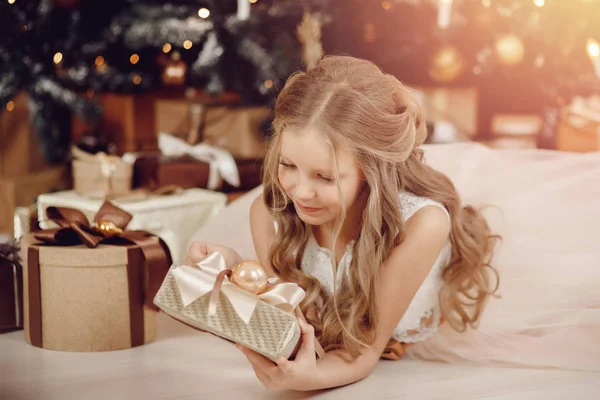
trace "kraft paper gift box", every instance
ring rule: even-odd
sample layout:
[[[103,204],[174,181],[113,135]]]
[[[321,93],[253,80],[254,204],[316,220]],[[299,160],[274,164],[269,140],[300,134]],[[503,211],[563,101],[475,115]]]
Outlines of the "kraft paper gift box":
[[[19,249],[16,244],[0,243],[0,333],[23,329],[23,288],[22,267],[19,253]]]
[[[102,152],[94,155],[85,152],[73,146],[72,152],[74,159],[72,163],[73,182],[74,190],[81,195],[86,197],[103,199],[107,196],[113,196],[124,195],[131,191],[133,174],[133,165],[127,162],[120,157],[113,155],[108,155]]]
[[[259,106],[244,106],[240,107],[224,106],[205,106],[198,104],[191,104],[186,101],[157,101],[156,108],[156,132],[166,132],[178,136],[187,136],[191,145],[203,142],[226,150],[237,159],[263,159],[266,152],[266,143],[264,133],[272,116],[272,111],[269,107]]]
[[[583,152],[600,151],[600,94],[589,98],[575,97],[571,103],[561,109],[561,115],[556,132],[556,146],[558,150],[578,152]]]
[[[168,315],[194,328],[208,332],[230,341],[241,344],[273,361],[280,357],[291,358],[300,346],[301,332],[296,315],[299,311],[297,307],[304,297],[304,290],[294,283],[281,283],[271,284],[267,291],[259,295],[248,292],[230,282],[227,277],[231,271],[226,268],[224,258],[218,253],[212,253],[194,266],[172,265],[153,302]]]
[[[157,308],[152,304],[152,300],[166,273],[171,262],[167,247],[160,239],[147,232],[125,230],[132,216],[107,201],[97,214],[93,224],[89,223],[83,214],[75,209],[51,207],[47,211],[48,218],[59,224],[59,228],[40,231],[29,235],[25,238],[22,249],[24,272],[24,328],[26,341],[34,346],[55,350],[88,352],[114,350],[139,346],[154,340],[156,333],[155,320]]]
[[[225,194],[202,189],[189,189],[175,194],[149,197],[138,201],[111,200],[112,203],[134,216],[127,228],[148,231],[158,236],[166,242],[169,247],[174,262],[178,263],[183,261],[192,236],[197,230],[206,221],[224,209],[227,203],[227,198]],[[47,208],[53,206],[74,208],[79,210],[91,221],[104,202],[98,199],[91,199],[80,195],[73,191],[63,191],[38,196],[38,216],[44,216]],[[42,218],[39,226],[44,229],[57,226],[50,221],[46,221]]]

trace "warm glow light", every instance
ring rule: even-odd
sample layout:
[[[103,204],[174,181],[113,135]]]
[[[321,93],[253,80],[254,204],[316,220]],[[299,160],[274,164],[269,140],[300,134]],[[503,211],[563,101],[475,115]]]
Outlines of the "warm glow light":
[[[387,0],[382,2],[382,7],[386,10],[390,10],[392,8],[392,4],[391,1]]]
[[[15,2],[15,0],[8,0],[9,5],[10,4],[14,4]]]
[[[139,85],[142,81],[142,79],[140,75],[134,75],[134,76],[132,80],[134,84]]]
[[[193,44],[191,40],[185,40],[183,44],[183,47],[187,50],[188,50],[192,47],[192,43]]]
[[[138,54],[133,54],[130,56],[130,60],[131,64],[135,64],[134,65],[138,63],[140,58]]]
[[[54,54],[53,60],[55,64],[59,64],[62,61],[63,57],[62,53],[58,52]]]
[[[95,59],[95,65],[98,66],[102,66],[105,62],[104,57],[100,56],[97,56]]]
[[[204,19],[208,18],[210,16],[210,12],[209,10],[205,8],[200,8],[198,12],[198,16]]]
[[[249,0],[249,2],[253,4],[257,2],[259,0]]]
[[[595,40],[590,38],[587,42],[587,52],[590,57],[594,58],[598,58],[600,55],[600,44]]]
[[[273,87],[273,82],[272,80],[268,80],[264,82],[264,84],[265,88],[270,89]]]
[[[533,0],[533,2],[536,6],[541,7],[543,7],[545,4],[545,0]]]
[[[487,8],[491,7],[492,4],[491,0],[482,0],[482,5]]]
[[[165,54],[166,53],[170,52],[172,48],[171,44],[167,43],[163,45],[162,50]]]
[[[12,112],[14,110],[15,106],[15,105],[14,101],[8,101],[6,105],[6,109],[8,112]]]

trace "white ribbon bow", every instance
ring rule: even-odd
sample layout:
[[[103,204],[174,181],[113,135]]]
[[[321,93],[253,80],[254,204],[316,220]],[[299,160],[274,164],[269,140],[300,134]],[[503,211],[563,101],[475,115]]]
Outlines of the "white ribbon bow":
[[[225,275],[220,291],[225,295],[240,318],[248,325],[258,301],[263,301],[291,313],[300,303],[305,295],[304,290],[294,283],[278,283],[273,285],[271,289],[259,296],[242,289],[229,281]],[[184,307],[213,290],[218,274],[228,269],[221,254],[215,252],[210,254],[194,266],[181,265],[174,268],[171,272],[175,280]],[[216,306],[209,305],[209,315],[216,313]]]
[[[240,187],[240,178],[236,163],[232,155],[226,150],[222,149],[203,143],[195,145],[190,145],[181,139],[169,134],[163,133],[158,133],[158,144],[159,148],[164,155],[178,157],[184,155],[190,155],[198,160],[209,164],[209,176],[207,188],[214,191],[220,187],[221,179],[236,187]]]

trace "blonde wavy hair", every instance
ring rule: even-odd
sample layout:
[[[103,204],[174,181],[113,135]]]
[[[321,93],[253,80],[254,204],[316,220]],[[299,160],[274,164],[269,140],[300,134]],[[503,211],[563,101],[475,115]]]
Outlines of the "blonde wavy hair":
[[[421,108],[407,87],[391,75],[384,73],[371,62],[346,56],[328,56],[306,72],[298,72],[291,76],[276,101],[273,129],[264,165],[264,200],[278,225],[275,242],[269,252],[273,268],[283,280],[297,283],[308,293],[300,307],[306,314],[320,296],[323,302],[316,319],[310,318],[318,338],[325,349],[344,348],[354,357],[359,356],[361,347],[371,345],[378,320],[375,291],[380,268],[393,249],[403,241],[404,230],[398,193],[404,191],[430,198],[443,204],[451,215],[452,262],[443,270],[443,286],[440,293],[441,312],[446,321],[457,331],[476,326],[487,298],[498,289],[491,286],[489,274],[498,272],[489,264],[496,238],[479,212],[470,206],[463,207],[456,190],[449,178],[425,164],[420,146],[426,138],[426,129]],[[318,280],[304,273],[301,268],[301,258],[308,240],[311,227],[300,220],[278,179],[282,130],[289,129],[299,131],[313,127],[323,133],[332,150],[335,181],[339,182],[335,156],[341,145],[351,150],[365,179],[365,204],[360,231],[355,243],[348,279],[329,297],[322,291]],[[336,268],[335,244],[347,211],[343,207],[336,223],[331,252],[334,272]]]

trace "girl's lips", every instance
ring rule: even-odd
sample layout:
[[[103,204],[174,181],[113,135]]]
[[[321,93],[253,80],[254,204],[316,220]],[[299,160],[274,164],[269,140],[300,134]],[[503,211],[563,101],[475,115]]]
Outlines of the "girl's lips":
[[[321,208],[316,208],[303,206],[302,204],[298,203],[295,204],[302,210],[302,211],[308,213],[312,213],[321,210]]]

